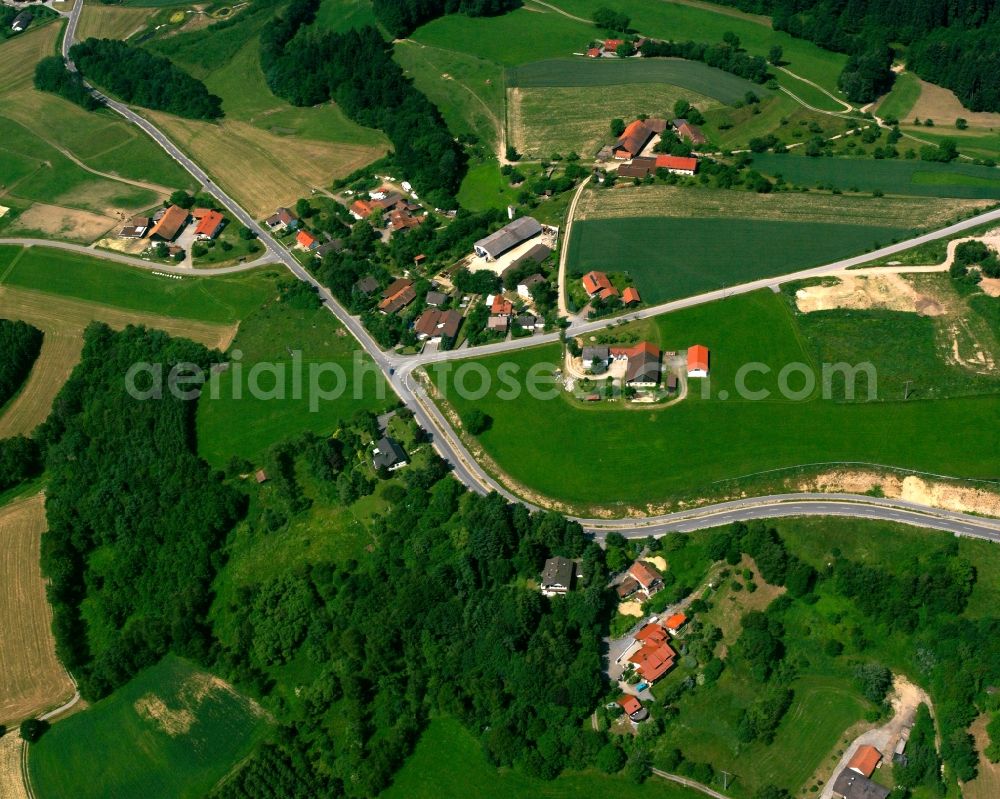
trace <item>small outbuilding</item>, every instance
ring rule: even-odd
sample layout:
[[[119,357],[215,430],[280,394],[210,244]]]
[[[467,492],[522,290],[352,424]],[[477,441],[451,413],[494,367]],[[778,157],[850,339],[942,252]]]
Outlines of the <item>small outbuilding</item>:
[[[708,348],[703,345],[694,345],[688,348],[687,357],[687,377],[702,378],[709,376],[710,354]]]

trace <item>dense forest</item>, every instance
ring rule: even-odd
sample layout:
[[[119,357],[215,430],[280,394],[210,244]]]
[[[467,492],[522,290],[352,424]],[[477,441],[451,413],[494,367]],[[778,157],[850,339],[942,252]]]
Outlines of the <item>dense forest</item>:
[[[34,85],[36,89],[53,93],[88,110],[95,110],[103,105],[84,84],[79,72],[70,71],[61,56],[48,56],[37,63],[34,75]]]
[[[332,99],[352,119],[360,124],[383,130],[392,142],[395,161],[404,179],[410,181],[435,207],[454,208],[454,198],[465,172],[465,156],[459,145],[453,140],[437,108],[415,87],[392,57],[392,44],[384,41],[378,30],[370,26],[341,33],[315,29],[312,25],[319,0],[294,0],[281,15],[261,33],[261,64],[269,86],[275,94],[298,106],[312,106]]]
[[[766,60],[759,56],[752,56],[742,50],[727,43],[721,43],[713,45],[691,41],[681,42],[647,40],[639,49],[643,57],[680,58],[703,62],[710,66],[726,71],[759,84],[765,83],[770,77]]]
[[[965,106],[976,111],[1000,111],[1000,2],[988,0],[852,0],[718,0],[746,11],[772,15],[774,28],[814,42],[825,48],[861,57],[876,56],[889,44],[898,42],[908,46],[904,58],[908,68],[927,80],[953,90]],[[875,95],[858,95],[857,102],[872,100]],[[884,74],[878,84],[892,79]]]
[[[141,401],[128,396],[123,378],[135,363],[208,365],[218,358],[200,345],[134,326],[119,333],[94,323],[85,332],[82,360],[56,398],[52,414],[35,435],[46,448],[48,533],[43,537],[42,568],[48,578],[58,655],[79,681],[81,693],[90,700],[103,696],[171,650],[203,662],[207,658],[209,630],[205,622],[221,542],[241,512],[243,496],[227,486],[195,455],[194,401],[181,401],[164,388],[162,399]],[[86,598],[86,621],[80,610]]]
[[[0,440],[0,491],[14,487],[27,480],[40,474],[42,470],[42,456],[41,449],[37,443],[31,439],[21,436],[18,436]]]
[[[401,38],[409,35],[419,26],[445,14],[462,13],[472,16],[493,16],[505,13],[522,5],[521,0],[373,0],[373,9],[380,23],[396,38]]]
[[[192,119],[216,119],[222,116],[221,98],[211,94],[203,83],[175,65],[168,59],[116,40],[89,38],[83,42],[76,44],[70,49],[70,57],[85,78],[126,102]]]
[[[0,319],[0,407],[6,404],[19,389],[29,373],[41,350],[43,335],[41,331],[25,322]]]

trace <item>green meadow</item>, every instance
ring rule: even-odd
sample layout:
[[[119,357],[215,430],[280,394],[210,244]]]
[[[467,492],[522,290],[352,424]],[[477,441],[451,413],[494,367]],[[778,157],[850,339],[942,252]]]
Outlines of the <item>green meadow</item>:
[[[994,168],[959,163],[945,164],[908,160],[845,159],[824,157],[813,158],[793,155],[779,155],[767,153],[753,155],[753,166],[763,173],[774,176],[780,175],[790,183],[811,188],[823,185],[845,190],[873,191],[878,190],[891,194],[978,199],[1000,199],[1000,172]]]
[[[920,80],[914,73],[904,72],[896,77],[891,90],[882,100],[877,108],[877,115],[882,118],[893,117],[902,122],[906,121],[911,110],[919,99],[921,92]]]
[[[44,737],[30,748],[28,766],[34,795],[42,799],[54,799],[71,796],[81,799],[125,799],[142,796],[148,799],[178,799],[204,797],[252,748],[268,727],[263,711],[211,675],[172,655],[144,672],[110,696],[55,725]]]
[[[571,275],[584,273],[592,269],[614,272],[626,271],[633,277],[646,303],[654,304],[824,264],[882,246],[909,235],[906,229],[871,225],[722,218],[670,218],[637,216],[633,218],[598,219],[575,222],[570,247],[568,268]]]
[[[532,799],[571,799],[596,797],[625,796],[641,799],[696,799],[700,794],[654,777],[638,786],[622,775],[611,776],[595,770],[565,774],[552,781],[538,780],[512,770],[498,770],[488,763],[478,741],[456,719],[436,717],[422,734],[414,752],[396,775],[392,786],[381,795],[385,799]]]
[[[548,386],[550,397],[532,397],[525,391],[516,399],[505,398],[496,374],[502,363],[522,376],[536,363],[560,364],[560,347],[553,345],[477,360],[489,376],[490,389],[479,399],[480,380],[474,372],[464,377],[471,396],[461,397],[454,386],[460,362],[428,370],[447,390],[448,401],[461,413],[477,407],[494,419],[491,428],[480,436],[482,446],[504,472],[532,490],[582,509],[599,505],[621,510],[701,495],[720,482],[768,470],[818,463],[858,461],[973,478],[995,478],[997,461],[994,441],[982,432],[993,428],[1000,406],[997,395],[935,400],[844,402],[841,396],[823,400],[797,367],[785,376],[793,399],[779,392],[779,374],[787,364],[803,364],[821,385],[822,372],[783,298],[765,290],[671,313],[646,323],[643,336],[666,350],[682,351],[696,342],[710,347],[711,371],[709,380],[692,380],[687,399],[669,408],[629,407],[607,402],[582,407],[559,389]],[[744,364],[756,364],[745,376],[745,388],[762,399],[742,399],[736,374]]]
[[[507,86],[520,88],[589,87],[650,83],[657,84],[671,84],[715,99],[727,105],[743,100],[748,90],[767,97],[771,94],[769,90],[756,84],[700,62],[675,59],[566,59],[546,60],[509,68],[506,72]]]
[[[238,322],[274,294],[277,270],[265,267],[248,272],[214,277],[176,279],[96,258],[60,250],[31,247],[9,268],[3,268],[3,261],[17,253],[17,248],[5,248],[0,254],[0,284],[20,287],[121,308],[210,322],[229,324]]]

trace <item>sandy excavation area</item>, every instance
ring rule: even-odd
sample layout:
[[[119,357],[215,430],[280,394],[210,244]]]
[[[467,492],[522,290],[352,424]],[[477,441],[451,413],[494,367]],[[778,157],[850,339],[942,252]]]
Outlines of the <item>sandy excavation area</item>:
[[[879,309],[917,313],[926,316],[939,316],[945,313],[943,306],[934,298],[920,293],[912,284],[898,274],[890,273],[884,275],[856,276],[847,274],[840,278],[836,284],[810,286],[796,291],[796,307],[803,313],[836,309],[866,310]]]

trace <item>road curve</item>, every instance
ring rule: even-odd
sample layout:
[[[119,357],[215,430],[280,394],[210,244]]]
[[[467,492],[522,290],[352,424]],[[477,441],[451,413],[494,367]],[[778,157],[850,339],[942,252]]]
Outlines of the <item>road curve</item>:
[[[188,277],[209,277],[244,272],[276,261],[272,254],[267,253],[251,262],[226,267],[206,268],[179,267],[150,261],[120,253],[67,242],[42,239],[16,238],[0,238],[0,245],[14,245],[28,248],[32,247],[49,248],[73,252],[147,270]]]
[[[303,266],[159,129],[125,105],[99,94],[109,107],[147,133],[237,219],[256,233],[271,255],[299,279],[315,287],[324,304],[365,349],[404,403],[413,410],[418,423],[431,434],[436,451],[452,464],[456,477],[471,489],[483,494],[493,490],[513,501],[522,501],[488,475],[465,447],[444,416],[411,374],[416,366],[427,363],[496,353],[558,340],[558,333],[466,350],[440,353],[422,360],[383,352],[367,331]],[[612,520],[577,518],[587,531],[600,538],[612,531],[636,538],[676,531],[684,532],[741,520],[789,515],[838,515],[900,522],[1000,542],[1000,522],[936,509],[857,495],[813,495],[813,500],[799,494],[741,500],[653,518]],[[820,276],[879,258],[989,222],[1000,220],[1000,208],[933,232],[866,254],[788,275],[760,280],[663,304],[631,314],[627,318],[644,318],[768,287],[775,288],[785,281]],[[83,3],[78,1],[71,13],[61,49],[69,65],[68,50],[74,40]],[[609,320],[571,324],[569,332],[576,336],[608,326]],[[562,246],[567,247],[568,230]]]

